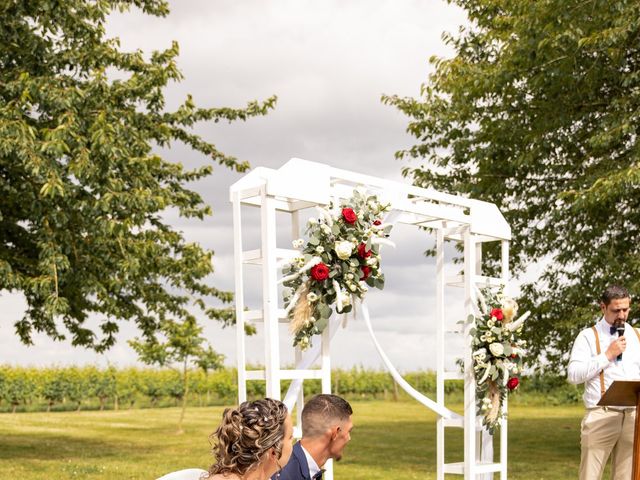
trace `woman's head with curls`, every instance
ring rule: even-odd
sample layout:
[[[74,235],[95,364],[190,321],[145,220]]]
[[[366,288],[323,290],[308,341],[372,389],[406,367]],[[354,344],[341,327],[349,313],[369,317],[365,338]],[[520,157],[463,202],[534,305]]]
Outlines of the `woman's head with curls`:
[[[259,400],[244,402],[235,409],[228,408],[224,411],[221,424],[211,438],[214,444],[213,451],[216,460],[208,472],[212,475],[232,473],[242,476],[248,471],[258,466],[269,458],[264,456],[272,450],[275,454],[274,463],[275,467],[284,467],[291,453],[291,421],[287,421],[288,414],[286,406],[280,401],[267,398]]]

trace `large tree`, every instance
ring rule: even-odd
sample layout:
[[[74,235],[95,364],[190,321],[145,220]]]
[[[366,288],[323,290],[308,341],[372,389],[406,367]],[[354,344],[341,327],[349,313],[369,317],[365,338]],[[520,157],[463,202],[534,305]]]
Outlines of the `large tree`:
[[[606,285],[615,281],[626,285],[636,294],[640,293],[640,72],[640,2],[619,0],[454,0],[468,15],[469,23],[456,34],[443,37],[456,53],[451,59],[433,58],[434,71],[422,88],[419,99],[384,96],[383,101],[394,105],[410,117],[408,131],[418,139],[415,146],[398,153],[398,157],[422,160],[422,164],[403,169],[416,183],[497,203],[512,227],[511,263],[514,275],[521,275],[525,283],[521,303],[535,312],[525,332],[531,343],[531,360],[565,361],[576,332],[593,322],[598,313],[597,298]]]
[[[15,324],[20,338],[28,344],[35,330],[59,339],[69,333],[73,344],[103,350],[114,343],[119,320],[133,320],[148,339],[168,319],[189,319],[195,304],[211,317],[229,321],[229,314],[211,304],[212,300],[228,302],[232,296],[210,285],[207,277],[212,271],[212,253],[188,241],[163,218],[164,211],[178,212],[180,216],[203,219],[211,210],[187,184],[212,174],[212,164],[189,170],[180,163],[164,159],[171,144],[179,141],[218,164],[242,172],[248,165],[218,151],[215,146],[192,132],[191,127],[199,121],[240,120],[266,113],[275,104],[275,97],[240,108],[199,108],[189,96],[175,112],[166,109],[163,92],[168,83],[182,79],[176,64],[178,45],[146,55],[142,51],[122,52],[118,39],[105,36],[105,21],[114,9],[126,10],[134,6],[151,15],[164,16],[169,12],[164,0],[11,0],[0,3],[0,289],[23,293],[28,305],[25,316]],[[87,327],[89,317],[98,319],[99,327]]]

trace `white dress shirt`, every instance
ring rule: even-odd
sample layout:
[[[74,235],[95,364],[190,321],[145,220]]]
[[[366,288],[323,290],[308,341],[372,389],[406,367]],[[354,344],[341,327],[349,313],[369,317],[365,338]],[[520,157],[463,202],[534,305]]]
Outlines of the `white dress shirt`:
[[[625,324],[626,349],[620,361],[614,360],[610,362],[605,353],[611,342],[618,338],[617,333],[611,334],[609,325],[603,317],[596,325],[600,346],[600,355],[596,354],[595,337],[592,327],[582,330],[574,342],[568,367],[568,381],[573,384],[585,383],[585,388],[583,398],[586,408],[594,408],[601,399],[601,390],[599,373],[602,369],[604,376],[605,392],[614,380],[640,380],[640,342],[631,325]]]
[[[310,478],[313,478],[321,469],[317,464],[316,462],[307,450],[301,445],[302,451],[304,452],[307,462],[309,469]]]

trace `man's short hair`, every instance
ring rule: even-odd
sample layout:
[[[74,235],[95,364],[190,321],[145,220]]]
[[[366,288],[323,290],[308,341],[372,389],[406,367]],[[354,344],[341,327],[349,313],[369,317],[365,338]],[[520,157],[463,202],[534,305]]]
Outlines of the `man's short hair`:
[[[627,289],[619,285],[614,284],[607,287],[604,291],[600,299],[602,303],[606,306],[610,304],[612,300],[617,299],[622,299],[631,298]]]
[[[302,433],[303,437],[316,437],[322,435],[336,424],[349,419],[353,412],[352,408],[346,400],[338,396],[330,394],[320,394],[311,398],[305,405],[302,412]]]

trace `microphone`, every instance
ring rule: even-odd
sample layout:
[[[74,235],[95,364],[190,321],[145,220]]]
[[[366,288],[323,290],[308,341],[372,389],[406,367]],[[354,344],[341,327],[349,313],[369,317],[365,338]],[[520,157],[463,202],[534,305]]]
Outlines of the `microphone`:
[[[618,338],[624,336],[625,328],[624,322],[616,322],[615,325],[616,330],[618,334]],[[622,353],[620,353],[617,357],[617,361],[621,361],[622,359]]]

